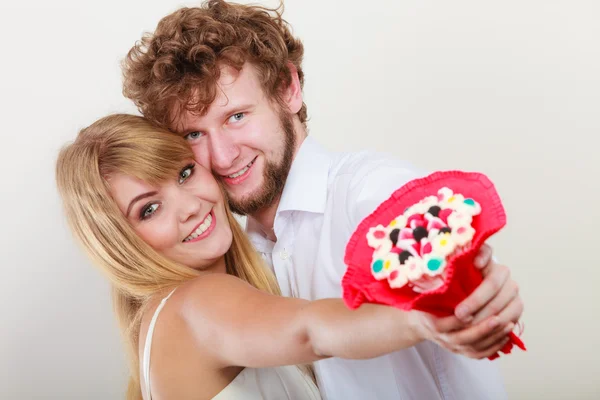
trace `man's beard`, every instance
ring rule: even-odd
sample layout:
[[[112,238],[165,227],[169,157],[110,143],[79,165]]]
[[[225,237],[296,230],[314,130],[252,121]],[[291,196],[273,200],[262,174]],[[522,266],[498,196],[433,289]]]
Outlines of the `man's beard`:
[[[281,195],[284,187],[292,164],[296,140],[293,122],[292,115],[282,110],[280,113],[280,120],[281,128],[284,134],[284,150],[282,158],[278,164],[265,159],[264,178],[264,186],[255,192],[238,200],[233,198],[228,193],[228,202],[232,212],[241,215],[251,215],[272,205]]]

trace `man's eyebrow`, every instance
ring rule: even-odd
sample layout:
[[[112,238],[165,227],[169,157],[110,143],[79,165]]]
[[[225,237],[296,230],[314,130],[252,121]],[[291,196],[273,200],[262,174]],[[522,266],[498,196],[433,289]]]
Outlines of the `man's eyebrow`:
[[[238,104],[234,104],[230,106],[224,108],[221,115],[225,117],[232,115],[238,112],[242,112],[244,110],[252,108],[255,106],[253,103],[240,103]]]
[[[251,109],[255,107],[255,104],[250,102],[243,103],[235,104],[224,106],[219,115],[220,118],[223,119],[232,115],[236,113]],[[188,125],[182,122],[178,123],[173,130],[180,135],[186,135],[192,132],[203,131],[195,127],[193,123]]]
[[[145,198],[153,196],[157,194],[159,192],[155,191],[150,191],[152,192],[147,192],[139,195],[132,199],[127,209],[126,216],[128,219],[131,210],[133,206],[136,202]]]

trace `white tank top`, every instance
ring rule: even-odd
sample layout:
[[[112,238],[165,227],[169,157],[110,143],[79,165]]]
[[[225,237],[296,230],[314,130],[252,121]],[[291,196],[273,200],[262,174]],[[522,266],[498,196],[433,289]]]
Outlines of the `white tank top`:
[[[212,399],[214,400],[304,400],[322,400],[315,384],[295,366],[284,366],[282,367],[260,368],[245,368],[220,392]],[[143,379],[148,400],[152,399],[149,375],[152,337],[158,316],[166,302],[175,290],[173,290],[161,302],[157,308],[150,323],[146,337],[143,356]]]

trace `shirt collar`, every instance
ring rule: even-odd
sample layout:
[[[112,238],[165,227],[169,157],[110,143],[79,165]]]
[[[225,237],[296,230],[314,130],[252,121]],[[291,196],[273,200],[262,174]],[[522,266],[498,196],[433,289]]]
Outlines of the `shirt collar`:
[[[324,213],[326,204],[329,172],[332,159],[331,154],[316,141],[311,136],[307,136],[301,145],[292,163],[280,201],[277,211],[277,214],[284,211],[291,211],[295,210],[318,213]]]

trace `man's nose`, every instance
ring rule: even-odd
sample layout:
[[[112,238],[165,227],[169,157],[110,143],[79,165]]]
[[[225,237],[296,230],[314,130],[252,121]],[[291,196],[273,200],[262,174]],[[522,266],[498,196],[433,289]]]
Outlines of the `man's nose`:
[[[211,169],[217,173],[232,172],[230,169],[234,164],[240,153],[239,147],[228,132],[217,132],[209,137],[209,157],[211,161]]]

